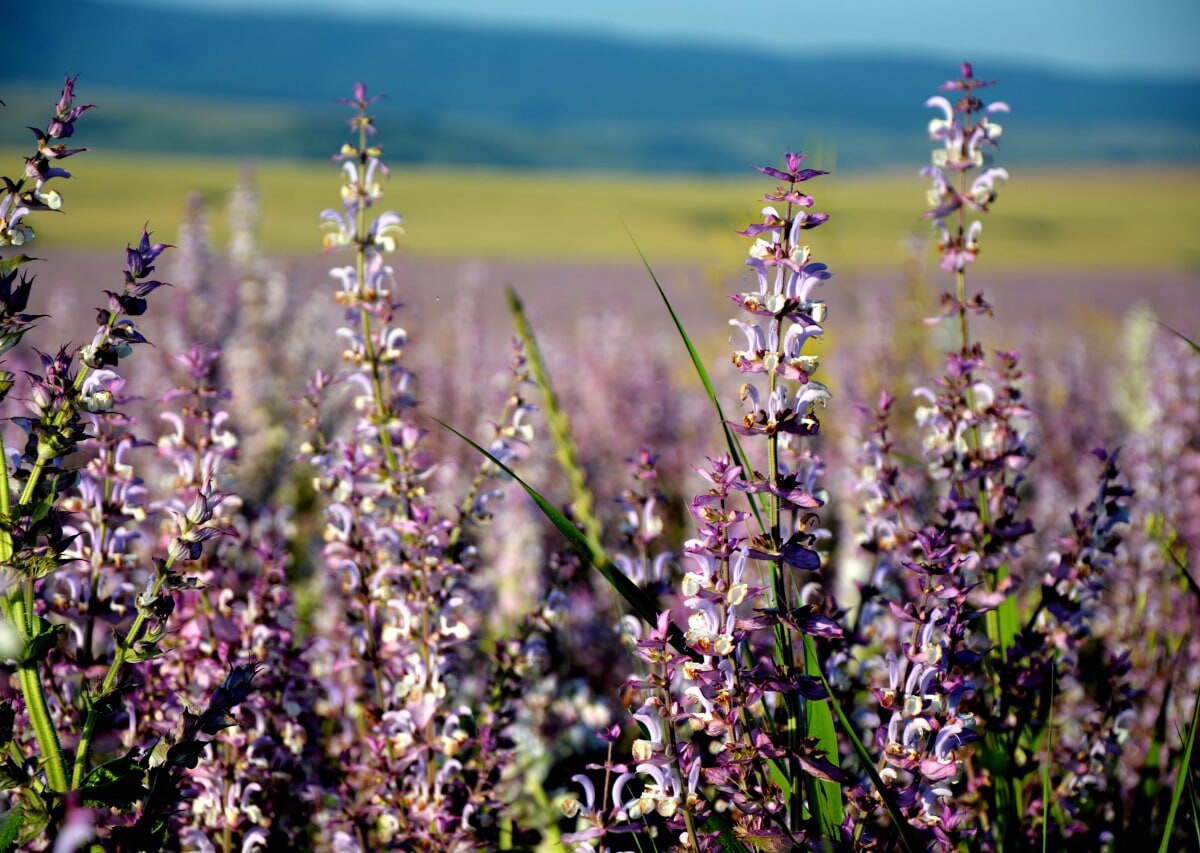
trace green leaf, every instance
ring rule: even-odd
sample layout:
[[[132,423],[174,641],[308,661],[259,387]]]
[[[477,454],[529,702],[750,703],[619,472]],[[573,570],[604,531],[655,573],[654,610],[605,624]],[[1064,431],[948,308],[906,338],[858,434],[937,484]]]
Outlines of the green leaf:
[[[910,828],[904,816],[899,810],[890,791],[880,776],[873,759],[854,730],[853,725],[834,697],[833,691],[821,668],[817,666],[815,674],[821,681],[830,697],[828,702],[862,766],[870,778],[877,792],[884,804],[897,830],[901,844],[908,853],[914,853],[922,849],[918,840],[912,837]]]
[[[132,750],[125,755],[111,760],[96,767],[87,775],[80,789],[80,794],[88,805],[120,808],[141,800],[147,794],[144,782],[145,772],[136,759],[137,750]]]
[[[1189,591],[1198,599],[1200,599],[1200,588],[1194,576],[1190,573],[1188,564],[1184,561],[1176,554],[1174,549],[1164,536],[1161,541],[1163,554],[1177,567],[1187,584]]]
[[[183,740],[170,746],[167,752],[167,767],[193,769],[197,766],[204,751],[209,745],[209,741],[191,740]]]
[[[138,663],[158,659],[164,655],[164,650],[154,643],[138,643],[125,657],[126,663]]]
[[[25,645],[19,663],[24,664],[35,663],[41,661],[57,643],[59,636],[66,630],[66,626],[62,624],[51,624],[41,617],[37,617],[40,626],[38,634]]]
[[[704,364],[647,259],[630,231],[626,228],[627,233],[667,309],[688,352],[693,366],[713,406],[721,425],[731,459],[742,466],[744,475],[749,477],[752,468],[736,434],[731,430]],[[761,513],[768,512],[769,497],[765,493],[758,496],[761,506],[753,499],[748,501],[762,532],[767,529]]]
[[[0,763],[0,790],[12,790],[26,785],[29,781],[29,777],[25,770],[10,759],[5,759],[4,763]]]
[[[42,555],[34,557],[18,557],[9,564],[18,573],[24,576],[35,580],[46,576],[50,574],[62,565],[62,561],[57,556],[51,555]]]
[[[998,649],[1002,660],[1007,660],[1008,652],[1012,647],[1019,629],[1019,620],[1017,614],[1017,604],[1014,596],[1008,595],[995,610],[988,613],[987,618],[988,635]],[[1010,575],[1009,563],[1002,563],[996,571],[995,584],[998,585]]]
[[[813,778],[810,785],[811,794],[815,794],[815,811],[823,837],[835,842],[840,838],[840,828],[844,819],[841,785],[836,782]],[[825,751],[828,760],[837,767],[839,754],[837,734],[831,708],[833,701],[832,697],[828,700],[807,700],[805,719],[807,726],[807,736],[816,738],[821,749]],[[814,677],[823,673],[813,638],[808,635],[803,635],[806,674]]]
[[[656,601],[633,582],[599,551],[593,548],[584,534],[558,509],[502,462],[470,438],[439,419],[433,418],[438,424],[467,443],[508,475],[524,490],[583,560],[602,574],[638,617],[651,626],[657,625],[659,612]],[[728,816],[713,814],[702,824],[706,830],[721,833],[722,849],[739,853],[746,853],[747,848],[735,838]],[[683,640],[682,632],[673,623],[669,628],[668,638],[673,647],[682,654],[691,654]]]
[[[24,794],[25,801],[21,807],[21,814],[18,830],[18,846],[22,846],[43,837],[50,822],[49,810],[45,802],[39,794],[27,788]]]
[[[723,819],[712,813],[700,826],[706,832],[717,832],[720,839],[718,849],[724,851],[731,851],[731,853],[749,853],[749,848],[741,842],[735,834],[731,821],[727,818]]]
[[[48,516],[54,504],[58,492],[54,489],[51,489],[49,494],[34,504],[29,513],[31,520],[35,523],[44,519]],[[60,455],[60,448],[55,448],[54,456]],[[47,443],[43,440],[43,444]]]
[[[20,254],[4,259],[0,259],[0,274],[9,274],[23,265],[32,261],[40,260],[39,258],[33,257],[24,254]]]
[[[0,820],[0,851],[8,851],[14,849],[20,836],[24,815],[23,808],[19,805],[9,810]]]
[[[1179,763],[1166,822],[1164,828],[1159,849],[1160,853],[1165,853],[1172,848],[1170,844],[1179,805],[1184,788],[1191,775],[1192,754],[1196,738],[1197,725],[1200,720],[1200,688],[1198,688],[1192,716],[1183,751]]]
[[[1200,345],[1196,342],[1170,326],[1160,321],[1155,321],[1161,326],[1166,329],[1189,345],[1192,349],[1198,353],[1200,353]]]

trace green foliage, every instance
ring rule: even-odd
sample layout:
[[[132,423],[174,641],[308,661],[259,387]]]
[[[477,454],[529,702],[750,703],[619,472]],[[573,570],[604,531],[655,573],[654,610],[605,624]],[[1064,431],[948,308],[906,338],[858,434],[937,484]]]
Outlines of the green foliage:
[[[138,802],[147,793],[144,784],[145,771],[138,759],[136,749],[126,754],[106,762],[92,769],[80,787],[80,794],[87,805],[123,808]]]
[[[1200,354],[1200,343],[1199,343],[1164,323],[1159,322],[1161,326],[1169,331],[1190,346],[1192,350],[1198,354]]]
[[[810,803],[814,803],[823,838],[838,839],[844,817],[842,785],[835,781],[812,777],[806,780],[810,790]],[[839,752],[837,735],[831,705],[834,699],[806,700],[805,710],[806,736],[816,739],[818,745],[835,765]],[[803,636],[805,668],[806,675],[817,677],[823,672],[814,639],[810,636]]]
[[[853,723],[847,716],[835,699],[830,698],[829,707],[850,743],[854,753],[870,779],[893,821],[901,844],[908,853],[916,853],[920,848],[919,842],[912,837],[912,832],[906,819],[891,795],[890,790],[884,783],[872,756],[858,736]],[[818,666],[815,673],[832,697],[832,689],[822,669]]]
[[[730,428],[707,370],[704,365],[703,361],[651,266],[635,240],[634,246],[647,272],[655,286],[664,304],[689,355],[690,360],[720,423],[730,457],[745,470],[752,470],[739,438]],[[767,495],[761,495],[759,501],[750,501],[750,507],[755,516],[760,531],[766,529],[762,514],[768,511]],[[630,232],[630,240],[634,237]]]
[[[7,851],[12,849],[18,841],[23,823],[23,810],[18,806],[13,808],[0,819],[0,851]]]
[[[1167,816],[1159,849],[1160,853],[1165,853],[1172,848],[1171,843],[1179,805],[1184,788],[1192,784],[1192,758],[1196,737],[1197,726],[1200,722],[1200,691],[1198,691],[1193,708],[1192,716],[1179,762],[1175,783],[1172,793],[1170,808]],[[1200,841],[1200,838],[1194,838],[1193,842]]]
[[[57,644],[58,638],[66,631],[66,626],[62,624],[51,625],[47,620],[39,616],[34,616],[35,633],[24,647],[18,663],[31,665],[42,661],[49,652]]]

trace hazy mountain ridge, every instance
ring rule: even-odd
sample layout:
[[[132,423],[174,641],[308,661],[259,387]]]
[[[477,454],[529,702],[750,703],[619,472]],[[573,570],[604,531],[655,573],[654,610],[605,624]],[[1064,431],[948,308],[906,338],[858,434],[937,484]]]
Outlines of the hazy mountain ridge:
[[[390,96],[378,106],[393,160],[593,168],[734,171],[791,147],[815,148],[844,166],[867,167],[912,163],[924,157],[922,102],[957,68],[953,61],[893,57],[815,56],[809,48],[791,59],[772,53],[709,46],[663,45],[586,35],[468,27],[416,19],[336,19],[307,14],[222,15],[198,11],[64,1],[9,13],[21,32],[46,33],[48,37],[11,40],[1,96],[12,107],[58,83],[65,70],[82,73],[80,88],[106,108],[89,116],[89,139],[124,148],[184,149],[194,153],[323,155],[341,138],[332,102],[359,79]],[[1200,80],[1103,79],[1049,70],[987,64],[979,72],[1002,81],[993,94],[1015,105],[1004,158],[1012,162],[1196,161],[1200,159]],[[16,140],[6,120],[3,140]]]

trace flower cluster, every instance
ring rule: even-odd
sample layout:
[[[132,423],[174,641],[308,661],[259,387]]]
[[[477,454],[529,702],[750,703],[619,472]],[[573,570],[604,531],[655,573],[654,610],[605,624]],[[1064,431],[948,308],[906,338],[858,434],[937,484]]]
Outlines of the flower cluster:
[[[287,457],[297,370],[321,359],[319,340],[281,333],[308,321],[256,249],[254,193],[244,180],[236,194],[233,275],[219,283],[198,206],[181,238],[188,281],[175,294],[172,388],[146,402],[135,396],[130,357],[167,247],[145,232],[125,252],[124,286],[110,291],[84,346],[26,352],[31,284],[21,253],[0,261],[1,401],[28,370],[0,445],[0,781],[0,838],[27,849],[266,850],[671,849],[681,851],[828,849],[1114,849],[1153,836],[1165,848],[1194,846],[1194,827],[1180,813],[1200,689],[1195,571],[1200,368],[1196,345],[1145,320],[1133,325],[1119,384],[1093,359],[1051,363],[1040,350],[985,352],[969,321],[991,307],[965,292],[980,225],[1007,173],[990,165],[1004,104],[984,104],[971,66],[934,98],[931,210],[957,291],[942,298],[958,336],[940,371],[912,358],[899,381],[912,395],[873,389],[881,367],[860,352],[836,387],[871,395],[860,437],[828,445],[820,422],[830,389],[814,378],[828,309],[818,290],[832,275],[803,241],[828,220],[806,188],[823,173],[794,152],[760,171],[777,184],[747,236],[751,285],[731,297],[740,315],[729,321],[741,412],[720,422],[727,446],[694,470],[703,485],[689,500],[680,483],[705,418],[671,388],[671,362],[609,317],[582,329],[587,352],[567,365],[586,378],[557,396],[519,300],[509,299],[518,326],[494,421],[480,394],[485,370],[467,313],[452,310],[424,385],[399,316],[398,213],[379,212],[387,173],[364,85],[350,97],[352,140],[340,150],[341,204],[322,213],[326,248],[350,255],[332,270],[341,368],[309,379],[300,460]],[[79,116],[71,77],[34,156],[0,199],[0,224],[12,253],[29,241],[28,214],[62,203],[48,184]],[[448,432],[429,432],[429,408],[487,429],[487,458],[464,466]],[[555,454],[537,452],[529,387],[539,387]],[[535,490],[556,460],[565,474],[549,499]],[[501,501],[516,469],[531,500]],[[201,292],[229,295],[221,310],[205,313]],[[1052,429],[1033,416],[1058,406]],[[556,550],[553,526],[574,551]]]
[[[82,148],[69,148],[62,141],[74,135],[74,124],[93,104],[74,106],[74,93],[77,76],[67,76],[53,116],[44,131],[30,127],[37,140],[37,151],[26,159],[22,177],[16,181],[5,179],[6,189],[0,200],[0,247],[26,245],[34,239],[34,230],[25,220],[33,211],[60,210],[63,203],[62,194],[46,185],[54,178],[70,178],[69,172],[53,163],[86,150]]]
[[[941,87],[941,91],[957,93],[957,100],[953,103],[944,95],[933,96],[925,106],[941,110],[943,116],[931,120],[929,128],[930,139],[942,145],[933,151],[932,164],[920,172],[930,179],[928,218],[932,219],[939,235],[938,249],[942,254],[942,267],[949,271],[962,270],[977,259],[982,222],[977,219],[967,226],[965,220],[966,211],[987,212],[996,198],[999,184],[1010,177],[1006,169],[989,166],[989,150],[998,146],[1003,127],[991,120],[992,116],[1010,111],[1005,102],[984,103],[975,92],[994,83],[976,78],[971,63],[963,63],[961,78],[945,82]],[[946,219],[954,214],[958,224],[948,224]]]
[[[202,556],[206,543],[223,532],[214,515],[224,499],[206,483],[169,511],[173,519],[160,543],[150,522],[157,510],[133,462],[143,443],[136,437],[126,380],[114,370],[145,340],[133,320],[148,309],[148,296],[164,284],[150,277],[166,247],[144,231],[136,245],[126,247],[124,284],[97,313],[98,329],[89,345],[38,355],[40,370],[29,373],[28,414],[12,419],[27,434],[23,449],[5,450],[6,469],[0,480],[0,557],[6,581],[1,601],[7,636],[16,640],[14,689],[2,705],[15,724],[2,733],[9,758],[4,836],[24,844],[78,844],[89,838],[125,849],[154,849],[166,843],[172,817],[188,797],[187,776],[251,690],[254,665],[231,665],[198,696],[193,710],[154,703],[136,675],[139,668],[156,669],[179,592],[198,583],[180,568]],[[48,163],[79,152],[54,141],[72,136],[75,122],[90,106],[72,106],[75,78],[68,78],[54,116],[44,133],[34,130],[40,144],[21,181],[6,180],[5,243],[26,243],[33,235],[20,218],[32,209],[58,209],[62,199],[44,184],[68,174]],[[35,318],[23,313],[33,280],[14,273],[28,259],[22,254],[4,262],[4,349],[12,349]],[[5,394],[15,378],[4,374]],[[154,719],[149,733],[139,721]]]
[[[1101,813],[1094,798],[1112,796],[1094,781],[1112,771],[1132,701],[1125,657],[1114,652],[1089,666],[1085,659],[1105,578],[1116,567],[1131,493],[1121,482],[1115,454],[1097,453],[1105,465],[1098,496],[1085,513],[1071,514],[1072,531],[1043,561],[1031,546],[1036,532],[1028,514],[1037,429],[1024,392],[1029,382],[1016,352],[999,352],[990,360],[970,334],[967,314],[988,309],[982,296],[965,301],[965,268],[974,258],[978,224],[963,232],[963,209],[986,210],[1004,170],[988,170],[966,191],[952,187],[942,170],[962,174],[985,163],[982,146],[993,144],[999,129],[985,117],[1008,108],[997,103],[985,110],[972,92],[983,85],[964,64],[963,77],[942,87],[964,93],[956,107],[940,96],[929,101],[948,114],[930,129],[947,146],[934,156],[935,220],[959,211],[958,237],[943,243],[959,295],[943,297],[958,322],[962,346],[946,356],[945,372],[915,392],[921,466],[900,454],[892,438],[893,397],[882,394],[863,452],[860,516],[871,568],[851,641],[873,651],[865,671],[875,673],[872,705],[859,705],[860,724],[873,729],[884,799],[893,806],[886,818],[868,785],[850,791],[850,825],[855,837],[875,845],[894,835],[899,814],[911,834],[938,849],[995,849],[1055,838],[1060,845],[1103,845],[1105,835],[1088,821]],[[1087,720],[1087,725],[1059,726],[1066,707]],[[1064,769],[1060,778],[1040,777],[1041,760]],[[1052,821],[1046,793],[1057,803]],[[1041,575],[1040,588],[1023,580]]]
[[[611,815],[596,814],[593,782],[581,780],[590,801],[583,811],[594,827],[608,830],[650,828],[659,820],[675,834],[679,850],[719,850],[721,831],[708,825],[713,820],[771,850],[800,845],[809,837],[811,816],[797,787],[790,793],[779,784],[779,772],[817,784],[833,784],[843,776],[826,744],[773,720],[778,712],[798,722],[806,705],[827,695],[819,680],[796,664],[796,652],[815,637],[836,638],[842,630],[827,612],[819,586],[808,584],[823,562],[816,549],[814,475],[820,466],[794,442],[820,431],[814,407],[830,398],[826,387],[810,378],[818,363],[804,346],[821,333],[826,309],[813,290],[831,275],[800,240],[802,233],[828,220],[799,185],[826,173],[801,166],[805,155],[787,153],[784,168],[764,167],[759,171],[783,183],[767,197],[762,220],[741,232],[755,241],[748,254],[759,288],[732,297],[750,319],[729,321],[745,335],[746,347],[733,353],[733,364],[751,380],[741,387],[746,415],[729,425],[733,432],[762,442],[753,450],[767,460],[766,474],[751,466],[748,458],[718,457],[699,472],[712,487],[689,503],[698,534],[683,544],[682,601],[662,611],[656,626],[636,641],[646,672],[628,682],[639,704],[633,715],[643,733],[633,744],[634,764],[613,781]],[[602,840],[606,832],[584,831],[580,841]],[[671,620],[677,614],[687,627],[681,632]],[[768,583],[754,583],[765,571]],[[785,459],[805,460],[791,467]]]
[[[316,710],[327,719],[326,754],[344,767],[341,781],[326,790],[321,842],[343,850],[401,844],[425,850],[484,846],[498,830],[496,788],[506,757],[503,707],[489,716],[464,703],[477,687],[468,676],[472,629],[469,611],[474,594],[466,582],[476,554],[461,538],[464,525],[487,518],[486,503],[495,496],[483,487],[492,471],[483,470],[464,500],[458,521],[445,516],[432,487],[438,459],[422,442],[426,432],[414,421],[415,378],[401,360],[408,334],[394,323],[396,282],[384,255],[394,250],[401,217],[393,212],[371,215],[382,194],[378,179],[387,174],[379,148],[369,144],[374,122],[366,111],[374,100],[360,84],[348,103],[356,112],[349,123],[358,140],[343,147],[343,209],[325,211],[321,217],[333,227],[325,245],[354,249],[354,263],[331,271],[339,286],[335,300],[344,307],[347,325],[339,330],[347,372],[339,381],[349,390],[357,417],[344,436],[315,435],[309,445],[316,472],[315,486],[325,502],[325,607],[310,657],[312,671],[328,691]],[[525,372],[519,357],[514,367],[514,388],[491,452],[510,463],[531,435],[523,420],[529,408],[518,391]],[[317,406],[329,383],[321,374],[310,385],[310,401]]]

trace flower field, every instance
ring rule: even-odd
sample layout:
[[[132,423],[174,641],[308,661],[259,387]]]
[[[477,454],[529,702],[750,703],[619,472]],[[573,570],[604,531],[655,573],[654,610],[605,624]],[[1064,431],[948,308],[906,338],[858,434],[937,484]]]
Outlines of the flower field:
[[[1200,844],[1194,749],[1199,693],[1200,353],[1190,276],[1194,214],[1193,175],[1146,174],[1119,223],[1105,184],[1043,176],[1036,194],[1003,164],[1003,92],[965,63],[912,117],[932,146],[910,209],[894,177],[842,182],[791,150],[749,180],[723,182],[697,202],[686,180],[584,179],[567,195],[553,178],[510,192],[496,175],[461,175],[456,205],[434,204],[436,176],[389,172],[366,85],[353,87],[345,143],[323,176],[268,169],[264,181],[285,204],[264,213],[262,185],[245,173],[213,229],[217,174],[180,216],[179,234],[149,233],[166,202],[142,193],[170,163],[116,163],[86,192],[88,111],[71,77],[28,150],[15,155],[0,201],[0,440],[7,468],[0,480],[0,850],[731,850],[1180,850]],[[152,223],[102,254],[109,230],[144,201]],[[1176,204],[1173,230],[1157,231],[1138,211]],[[648,259],[643,268],[609,265],[615,240]],[[273,255],[312,246],[291,268]]]

